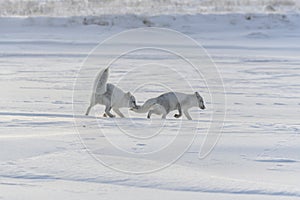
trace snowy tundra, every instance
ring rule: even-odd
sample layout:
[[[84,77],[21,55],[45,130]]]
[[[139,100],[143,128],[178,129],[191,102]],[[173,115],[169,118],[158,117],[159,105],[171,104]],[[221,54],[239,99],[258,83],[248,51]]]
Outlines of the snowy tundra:
[[[300,101],[300,15],[293,13],[287,14],[233,14],[157,15],[146,19],[133,15],[128,15],[97,17],[86,17],[86,24],[83,17],[56,18],[38,17],[25,18],[19,17],[0,17],[0,88],[1,92],[0,131],[0,199],[157,199],[163,197],[167,199],[209,199],[220,200],[231,199],[283,200],[300,199],[300,121]],[[210,120],[212,105],[209,99],[209,92],[194,80],[195,86],[206,101],[206,110],[202,113],[199,108],[192,108],[190,114],[195,120],[161,119],[155,115],[150,120],[125,108],[129,118],[99,118],[104,111],[103,107],[95,106],[87,117],[83,114],[88,106],[92,82],[97,74],[87,73],[82,86],[82,100],[78,104],[82,110],[81,114],[73,113],[72,97],[74,83],[82,62],[96,45],[112,35],[128,29],[147,26],[165,27],[180,31],[202,44],[218,67],[225,86],[227,111],[221,136],[212,152],[203,159],[199,159],[198,154],[210,124],[215,123]],[[153,159],[143,159],[147,154],[165,148],[174,140],[178,141],[174,149],[182,148],[182,143],[189,144],[184,153],[169,165],[155,172],[137,175],[119,172],[106,166],[93,156],[99,156],[113,165],[123,169],[147,170],[151,166],[163,166],[166,161],[164,156]],[[130,65],[143,60],[139,56],[135,59],[123,59],[123,67],[114,66],[111,71],[110,80],[111,84],[117,84],[120,76],[129,71]],[[139,104],[166,91],[162,87],[154,87],[133,92]],[[182,83],[171,81],[169,87],[181,89]],[[122,83],[122,89],[129,91],[131,81]],[[119,149],[142,157],[124,156]],[[157,71],[149,68],[147,73],[157,76]],[[95,62],[90,65],[100,69],[101,63]],[[125,138],[123,131],[135,134]],[[116,147],[105,141],[109,138],[112,143],[120,145]],[[85,134],[76,134],[79,128]],[[167,155],[176,157],[171,150]],[[74,120],[80,120],[81,124],[74,124]],[[107,55],[114,54],[107,48]]]

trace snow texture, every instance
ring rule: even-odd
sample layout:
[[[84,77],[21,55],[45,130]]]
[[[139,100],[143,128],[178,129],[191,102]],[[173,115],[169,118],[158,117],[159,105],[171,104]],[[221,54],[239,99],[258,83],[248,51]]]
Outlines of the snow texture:
[[[0,9],[2,17],[0,21],[0,119],[0,199],[156,199],[163,196],[167,199],[266,199],[300,199],[300,137],[299,109],[300,89],[300,21],[298,1],[263,1],[257,13],[245,14],[255,4],[251,1],[244,1],[242,5],[233,4],[223,7],[226,3],[235,1],[223,1],[212,8],[206,5],[203,9],[206,14],[199,14],[206,1],[108,1],[81,1],[73,11],[66,11],[67,5],[74,1],[11,1],[1,1]],[[208,91],[201,85],[196,86],[206,100],[207,108],[204,112],[196,108],[191,110],[191,115],[200,122],[199,128],[197,121],[177,120],[170,115],[166,121],[167,131],[160,136],[160,140],[146,140],[142,142],[133,138],[123,143],[126,150],[140,154],[161,148],[175,136],[180,121],[182,132],[177,137],[184,141],[196,131],[195,140],[188,150],[171,166],[153,173],[136,175],[117,172],[104,166],[92,157],[82,142],[94,147],[93,154],[115,161],[116,166],[127,168],[144,167],[161,164],[162,160],[138,159],[131,157],[124,157],[113,148],[104,143],[107,134],[116,141],[122,139],[119,128],[130,130],[135,128],[140,136],[146,137],[161,126],[161,119],[155,118],[151,121],[147,120],[145,115],[133,113],[124,108],[124,112],[132,118],[98,119],[102,132],[96,132],[91,127],[95,126],[94,117],[85,117],[84,113],[73,116],[72,101],[74,82],[81,64],[92,49],[100,42],[114,34],[134,28],[150,26],[170,28],[186,34],[204,46],[216,64],[223,78],[227,100],[226,104],[227,112],[222,135],[217,145],[208,157],[202,160],[198,159],[198,153],[205,136],[205,132],[210,124],[211,108]],[[130,70],[131,65],[144,58],[138,57],[124,60],[125,64],[121,67],[116,66],[111,68],[109,82],[116,83],[119,77]],[[163,92],[162,88],[155,87],[135,93],[139,104]],[[73,119],[79,119],[84,123],[87,134],[78,137]],[[83,85],[83,96],[87,100],[81,102],[83,110],[87,108],[92,85]],[[102,115],[104,108],[100,106],[92,110],[92,115]],[[163,5],[150,15],[151,8],[159,3]],[[180,82],[171,82],[172,87],[180,89],[182,86]],[[155,78],[157,72],[149,68],[148,73]],[[93,82],[96,74],[89,74],[87,80]],[[60,10],[50,9],[57,4],[63,4]],[[129,82],[121,87],[125,90],[131,86]],[[219,13],[231,11],[228,7],[235,9],[236,13]],[[104,15],[98,16],[102,9],[106,11]],[[262,9],[270,4],[268,12]],[[156,59],[167,59],[162,55]],[[143,15],[139,15],[142,10],[146,10]],[[172,8],[165,6],[174,3]],[[244,13],[237,13],[243,8]],[[119,9],[125,5],[127,9]],[[18,17],[10,15],[23,15]],[[153,82],[160,80],[154,78]],[[48,17],[55,15],[60,17]]]

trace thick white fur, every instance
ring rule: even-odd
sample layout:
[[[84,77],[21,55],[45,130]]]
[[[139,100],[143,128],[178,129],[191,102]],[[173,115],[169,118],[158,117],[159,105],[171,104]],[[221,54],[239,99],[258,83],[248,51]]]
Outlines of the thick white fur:
[[[92,107],[98,104],[101,104],[106,106],[104,116],[108,115],[110,117],[116,117],[110,112],[112,108],[120,117],[125,117],[119,109],[123,107],[136,107],[135,99],[133,95],[129,92],[126,93],[122,90],[116,86],[107,82],[109,74],[109,70],[107,67],[106,69],[100,72],[97,76],[94,83],[93,92],[91,98],[90,104],[86,112],[86,115],[88,115]]]
[[[170,93],[165,93],[155,98],[152,98],[146,101],[142,106],[138,106],[137,108],[132,108],[131,110],[138,113],[144,113],[148,112],[148,116],[146,117],[150,118],[153,113],[158,115],[162,115],[162,118],[166,118],[167,114],[172,111],[176,110],[180,113],[174,115],[174,117],[178,118],[182,116],[182,111],[187,118],[187,119],[192,120],[192,119],[188,111],[190,108],[194,107],[198,107],[202,109],[206,109],[204,104],[203,99],[196,91],[194,94],[187,94],[176,92],[168,92]]]

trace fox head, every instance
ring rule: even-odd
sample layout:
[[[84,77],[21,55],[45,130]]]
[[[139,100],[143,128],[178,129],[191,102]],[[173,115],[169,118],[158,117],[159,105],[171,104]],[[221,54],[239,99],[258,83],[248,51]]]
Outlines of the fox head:
[[[128,104],[129,108],[137,108],[136,101],[135,97],[129,92],[128,91],[125,95],[127,101],[128,99]]]
[[[200,109],[204,109],[207,107],[205,107],[203,99],[198,92],[195,92],[195,95],[197,99],[199,106]]]

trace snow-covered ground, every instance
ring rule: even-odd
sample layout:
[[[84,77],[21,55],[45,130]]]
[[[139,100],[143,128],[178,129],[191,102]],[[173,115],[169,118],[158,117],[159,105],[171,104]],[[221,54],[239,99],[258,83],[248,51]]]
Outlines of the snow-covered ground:
[[[186,15],[157,15],[153,16],[119,15],[112,16],[52,18],[45,17],[17,18],[6,17],[0,19],[0,109],[0,199],[156,199],[160,198],[171,199],[300,199],[300,125],[299,120],[300,92],[300,16],[296,14],[226,14]],[[171,141],[179,128],[181,132],[175,138],[183,142],[189,141],[197,133],[194,142],[181,158],[170,166],[152,173],[140,174],[129,174],[116,171],[104,166],[90,154],[82,142],[93,148],[93,155],[100,155],[122,169],[148,170],[148,166],[160,166],[166,163],[159,159],[138,159],[132,156],[123,156],[105,141],[108,136],[116,141],[124,136],[120,129],[131,130],[133,124],[140,129],[135,134],[146,137],[152,135],[152,129],[158,129],[161,125],[161,120],[157,117],[150,121],[142,114],[124,119],[97,119],[102,129],[92,129],[96,119],[75,113],[75,119],[83,123],[79,130],[85,130],[84,135],[78,135],[74,123],[72,102],[73,90],[75,79],[82,63],[91,50],[100,42],[109,37],[124,30],[149,26],[170,28],[186,34],[204,46],[217,65],[224,82],[227,113],[221,138],[212,152],[204,159],[199,159],[198,154],[210,122],[212,106],[209,99],[209,94],[203,87],[197,86],[207,101],[207,110],[192,109],[193,121],[169,119],[165,122],[166,131],[161,134],[158,140],[138,140],[134,138],[121,142],[127,150],[137,154],[155,150]],[[131,64],[142,58],[127,60],[122,68],[112,68],[109,82],[116,83],[119,75],[130,70]],[[136,95],[139,103],[160,93],[161,87],[154,90]],[[85,93],[86,101],[82,103],[82,110],[86,109],[91,88],[87,86]],[[102,114],[104,107],[98,106],[92,114]],[[182,88],[182,83],[172,81],[172,88]],[[120,86],[126,91],[131,86],[127,84]],[[90,74],[91,82],[95,74]],[[153,73],[149,67],[149,74]]]

